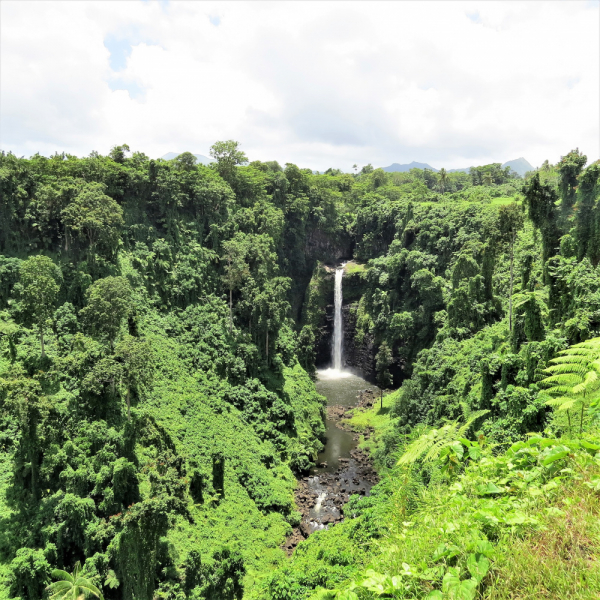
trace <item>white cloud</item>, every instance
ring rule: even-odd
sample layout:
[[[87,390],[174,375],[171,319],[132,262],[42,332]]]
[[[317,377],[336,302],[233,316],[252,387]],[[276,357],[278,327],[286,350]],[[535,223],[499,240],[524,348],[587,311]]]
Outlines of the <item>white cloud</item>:
[[[321,170],[333,165],[348,170],[353,163],[383,165],[414,160],[451,168],[524,156],[534,164],[556,159],[577,145],[592,161],[600,157],[599,125],[600,45],[597,2],[321,2],[317,3],[103,2],[19,2],[1,1],[0,146],[19,155],[64,151],[84,156],[94,149],[104,153],[114,144],[125,143],[152,156],[184,150],[205,154],[216,139],[240,140],[251,159],[275,159]]]

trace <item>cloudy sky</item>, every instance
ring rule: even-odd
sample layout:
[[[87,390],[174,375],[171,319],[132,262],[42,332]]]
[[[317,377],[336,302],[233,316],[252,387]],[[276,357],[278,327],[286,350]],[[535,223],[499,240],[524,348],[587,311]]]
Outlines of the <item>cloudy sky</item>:
[[[539,1],[305,2],[182,2],[161,0],[32,2],[1,0],[0,148],[20,155],[61,151],[87,156],[93,149],[106,154],[112,145],[124,143],[153,157],[186,150],[206,155],[215,140],[236,139],[251,159],[276,160],[320,170],[333,166],[349,171],[354,163],[384,166],[394,162],[425,161],[435,167],[455,168],[525,157],[536,167],[546,158],[553,162],[577,146],[593,160],[600,158],[600,3],[596,0]]]

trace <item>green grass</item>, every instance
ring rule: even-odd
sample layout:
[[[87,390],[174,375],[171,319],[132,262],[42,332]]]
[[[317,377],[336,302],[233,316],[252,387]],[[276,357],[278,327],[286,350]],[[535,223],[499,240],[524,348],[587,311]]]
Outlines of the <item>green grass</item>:
[[[497,206],[511,204],[515,202],[515,197],[499,197],[495,198],[492,198],[490,202],[491,206]]]
[[[345,267],[345,274],[350,275],[364,272],[368,269],[365,264],[354,262],[356,261],[349,261]]]
[[[390,414],[398,392],[383,395],[383,408],[378,397],[373,406],[368,409],[357,408],[352,410],[352,417],[343,421],[352,427],[352,429],[358,432],[362,432],[372,427],[375,431],[366,441],[362,436],[359,446],[368,452],[373,453],[380,437],[389,429],[391,422]]]

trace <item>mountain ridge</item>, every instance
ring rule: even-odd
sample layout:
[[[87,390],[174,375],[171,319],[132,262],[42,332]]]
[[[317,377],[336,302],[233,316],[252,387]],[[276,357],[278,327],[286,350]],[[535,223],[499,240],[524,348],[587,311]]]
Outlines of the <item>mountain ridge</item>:
[[[405,164],[393,163],[386,167],[382,167],[382,170],[386,172],[409,172],[412,168],[427,169],[435,172],[439,172],[439,169],[433,167],[427,163],[413,162]],[[508,161],[502,164],[502,168],[509,167],[523,177],[527,172],[535,169],[524,157],[519,157],[519,158]],[[471,167],[466,168],[461,168],[447,169],[447,173],[460,172],[468,173]]]

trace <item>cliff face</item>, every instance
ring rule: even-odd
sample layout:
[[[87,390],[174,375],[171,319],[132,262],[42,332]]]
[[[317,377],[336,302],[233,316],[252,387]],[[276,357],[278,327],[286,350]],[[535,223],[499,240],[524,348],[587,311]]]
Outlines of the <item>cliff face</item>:
[[[363,291],[363,281],[364,267],[353,262],[347,264],[343,282],[343,298],[342,313],[344,334],[343,345],[343,366],[356,371],[369,381],[374,383],[376,378],[375,357],[377,351],[372,334],[357,336],[356,321],[356,310]],[[334,319],[334,310],[333,269],[321,264],[313,275],[310,299],[312,322],[315,328],[315,339],[314,354],[316,367],[320,369],[331,367],[332,362],[332,350]]]
[[[376,375],[375,360],[376,350],[372,334],[366,334],[359,338],[356,334],[356,313],[357,303],[354,304],[344,305],[342,309],[343,317],[344,338],[343,343],[343,362],[346,367],[359,371],[364,378],[375,384]]]
[[[332,360],[333,326],[334,326],[334,305],[331,303],[325,306],[318,328],[318,332],[316,336],[315,364],[318,369],[327,368],[331,366]]]

